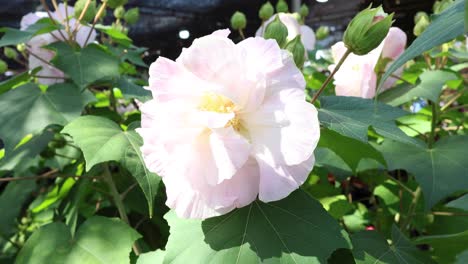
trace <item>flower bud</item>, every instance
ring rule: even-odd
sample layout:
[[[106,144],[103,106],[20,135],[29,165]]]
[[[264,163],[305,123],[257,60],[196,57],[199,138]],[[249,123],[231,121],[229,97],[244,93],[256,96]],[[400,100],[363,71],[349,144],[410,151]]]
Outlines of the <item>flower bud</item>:
[[[269,23],[265,29],[264,36],[265,39],[272,39],[276,40],[279,46],[281,47],[285,44],[288,34],[288,30],[286,26],[282,23],[278,15],[276,15],[275,19],[270,23]]]
[[[135,7],[130,9],[126,12],[125,11],[124,19],[127,23],[131,25],[136,24],[139,19],[139,8]]]
[[[17,43],[16,49],[20,52],[22,53],[23,52],[26,50],[26,44],[24,43],[19,43],[18,45]]]
[[[326,38],[327,36],[328,38],[329,32],[329,28],[326,26],[321,26],[317,29],[316,34],[316,36],[317,40],[321,40]]]
[[[288,4],[283,0],[278,0],[277,4],[276,5],[276,11],[279,13],[287,13],[288,11]]]
[[[430,21],[430,19],[427,13],[423,11],[418,11],[420,12],[417,12],[414,18],[414,23],[417,24],[419,20],[423,18],[429,21]]]
[[[295,12],[291,14],[293,15],[292,16],[301,24],[302,24],[302,17],[299,13]]]
[[[429,26],[430,22],[429,20],[424,17],[421,17],[417,23],[415,25],[413,32],[415,36],[420,36],[426,29]]]
[[[302,4],[300,8],[299,13],[303,18],[304,16],[304,18],[308,16],[309,12],[309,9],[307,5],[303,4]]]
[[[436,1],[433,6],[433,12],[434,14],[438,14],[442,12],[455,2],[452,1],[454,0],[443,0],[441,1]]]
[[[1,74],[5,73],[8,69],[8,66],[6,62],[2,60],[0,60],[0,74]]]
[[[83,17],[81,21],[84,22],[89,22],[93,20],[96,14],[96,0],[92,0],[89,4]],[[74,8],[74,14],[75,18],[79,18],[86,5],[87,1],[88,0],[79,0],[75,3]]]
[[[367,8],[356,15],[352,20],[345,31],[343,40],[347,48],[356,55],[364,55],[377,48],[386,37],[393,22],[393,14],[388,15],[384,13],[382,7],[376,8]]]
[[[125,10],[123,6],[118,6],[120,7],[115,8],[113,13],[115,18],[120,19],[122,19],[123,18],[125,14]]]
[[[18,55],[16,51],[13,49],[9,47],[5,47],[4,49],[4,53],[5,57],[9,58],[10,59],[16,59]]]
[[[259,11],[259,17],[264,21],[268,20],[274,13],[274,9],[271,3],[269,2],[265,2],[261,7]]]
[[[107,6],[109,6],[111,8],[117,8],[117,7],[125,5],[128,1],[129,0],[106,0],[107,2]]]
[[[245,28],[247,23],[247,22],[245,14],[239,11],[236,11],[232,16],[230,20],[231,26],[234,30],[241,30]]]
[[[301,40],[301,35],[299,34],[292,40],[286,44],[285,49],[289,51],[293,56],[294,61],[297,67],[301,69],[304,64],[305,60],[305,48]]]

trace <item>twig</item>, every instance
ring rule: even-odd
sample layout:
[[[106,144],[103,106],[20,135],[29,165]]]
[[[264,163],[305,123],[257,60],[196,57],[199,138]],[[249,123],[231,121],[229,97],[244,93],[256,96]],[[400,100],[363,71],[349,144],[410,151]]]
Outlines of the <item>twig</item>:
[[[51,13],[49,8],[46,3],[45,0],[40,0],[49,17],[54,25],[57,25],[57,23],[53,17]],[[70,44],[68,41],[68,39],[64,36],[62,31],[59,28],[58,30],[59,34],[60,34],[64,41],[68,42]],[[59,11],[58,13],[60,13]],[[57,10],[57,7],[56,8]]]
[[[441,112],[445,111],[445,110],[459,98],[463,95],[466,89],[465,87],[464,89],[463,89],[449,100],[441,109]]]
[[[124,200],[130,191],[136,187],[137,185],[136,181],[135,183],[134,183],[122,193],[121,194],[121,199]]]
[[[81,28],[81,21],[86,13],[88,9],[91,2],[91,0],[87,0],[87,2],[86,2],[84,7],[78,18],[76,27],[75,28],[73,31],[73,35],[75,35],[77,31]]]
[[[314,96],[311,101],[312,105],[314,103],[326,87],[336,73],[340,68],[346,59],[351,53],[352,52],[348,49],[347,49],[343,56],[335,67],[334,69],[324,82],[321,87]]]
[[[421,195],[421,191],[422,191],[420,186],[418,186],[414,193],[414,195],[409,208],[404,224],[401,226],[404,228],[408,227],[408,226],[411,222],[411,220],[414,215],[414,211],[417,205],[419,199]]]
[[[54,67],[54,68],[56,67],[49,62],[40,57],[34,53],[30,50],[31,48],[32,47],[28,46],[28,50],[29,54],[41,61],[48,65]]]
[[[399,180],[393,177],[392,177],[387,173],[385,173],[385,176],[394,181],[401,187],[406,191],[409,193],[413,196],[415,195],[413,191],[414,190],[412,190]]]
[[[0,178],[0,182],[21,181],[19,180],[31,180],[47,178],[52,178],[57,177],[53,175],[58,172],[58,169],[54,169],[40,175],[36,176],[15,177],[10,177]]]
[[[100,17],[102,13],[105,10],[107,2],[108,1],[104,1],[96,14],[94,18],[92,26],[90,31],[89,32],[85,42],[83,46],[86,46],[92,33],[94,30],[96,24]]]

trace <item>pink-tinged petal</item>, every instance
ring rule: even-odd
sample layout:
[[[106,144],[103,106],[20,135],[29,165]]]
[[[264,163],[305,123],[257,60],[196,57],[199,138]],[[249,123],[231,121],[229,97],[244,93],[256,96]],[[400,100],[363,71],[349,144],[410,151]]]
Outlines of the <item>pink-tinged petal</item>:
[[[214,31],[211,35],[216,36],[227,38],[230,34],[232,32],[228,29],[222,29]]]
[[[76,44],[77,42],[80,47],[84,47],[86,43],[87,44],[91,43],[95,41],[97,36],[97,32],[93,29],[90,28],[92,27],[85,26],[81,25],[83,26],[80,26],[76,34],[75,38]],[[70,22],[71,28],[73,29],[79,26],[79,24],[75,19],[71,19]],[[91,33],[87,43],[86,42],[86,38],[87,40],[90,31],[92,32]]]
[[[47,17],[47,13],[43,12],[37,12],[33,13],[29,13],[22,17],[21,21],[20,22],[20,30],[25,30],[30,26],[34,24],[39,20],[42,18]]]
[[[389,58],[393,60],[395,60],[404,52],[407,42],[407,36],[404,31],[396,27],[391,27],[383,43],[382,56],[384,58]]]
[[[231,120],[235,117],[235,113],[222,113],[207,111],[196,111],[190,116],[194,119],[198,121],[196,122],[205,127],[213,129],[225,127],[228,123]]]
[[[301,25],[300,28],[301,39],[304,46],[306,50],[314,50],[315,48],[316,39],[314,31],[310,27],[305,25]]]
[[[389,77],[384,83],[382,87],[382,91],[388,90],[389,89],[393,87],[398,80],[397,78],[393,77]],[[402,75],[404,67],[401,67],[395,71],[392,75],[400,77]],[[391,66],[391,62],[387,67],[387,68]]]
[[[289,52],[283,50],[281,53],[283,61],[283,67],[274,71],[270,72],[266,77],[266,84],[267,88],[265,94],[265,99],[278,93],[283,90],[296,89],[300,91],[305,91],[305,85],[306,85],[304,77],[302,73],[296,66]]]
[[[52,17],[56,20],[63,24],[66,22],[67,14],[69,18],[74,16],[74,8],[69,5],[67,5],[67,9],[65,9],[65,5],[62,3],[61,2],[58,6],[58,9],[51,13]]]

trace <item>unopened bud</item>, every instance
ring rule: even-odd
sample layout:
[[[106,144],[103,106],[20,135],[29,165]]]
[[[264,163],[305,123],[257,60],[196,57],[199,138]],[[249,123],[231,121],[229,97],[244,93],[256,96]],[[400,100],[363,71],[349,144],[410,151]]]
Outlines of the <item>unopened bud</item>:
[[[438,14],[442,12],[446,9],[455,2],[452,0],[443,0],[441,1],[436,1],[433,6],[433,10],[434,14]]]
[[[264,21],[268,20],[274,13],[274,9],[271,3],[269,2],[265,2],[261,7],[259,11],[259,17]]]
[[[264,38],[267,39],[272,39],[276,40],[279,46],[283,47],[286,41],[288,34],[288,30],[286,26],[282,23],[278,15],[276,15],[275,19],[265,27]]]
[[[316,39],[318,40],[322,40],[326,38],[327,36],[328,38],[329,32],[329,27],[325,26],[321,26],[317,29],[316,34]]]
[[[128,1],[129,0],[106,0],[107,2],[107,6],[109,6],[111,8],[117,8],[117,7],[125,5]]]
[[[386,37],[393,22],[393,14],[388,15],[384,13],[382,7],[376,8],[367,8],[356,15],[352,20],[345,31],[343,40],[347,48],[353,53],[357,55],[364,55],[377,48]]]
[[[137,7],[129,9],[126,13],[125,11],[124,19],[127,23],[131,25],[136,24],[139,19],[139,9]]]
[[[245,14],[239,11],[236,11],[232,16],[230,20],[231,26],[234,30],[243,30],[246,26],[247,22]]]
[[[302,4],[299,11],[300,15],[305,18],[306,17],[307,17],[309,13],[309,9],[307,5],[303,4]]]
[[[430,21],[424,17],[421,17],[417,23],[415,25],[413,32],[415,36],[420,36],[426,29],[430,24]]]
[[[123,18],[125,14],[125,10],[123,6],[118,6],[120,7],[115,8],[113,13],[115,18],[119,19],[123,19]]]
[[[16,51],[13,49],[9,47],[5,47],[4,49],[4,53],[5,57],[9,58],[10,59],[16,59],[18,55]]]
[[[6,62],[2,60],[0,60],[0,74],[1,74],[5,73],[8,69],[8,66]]]
[[[293,40],[292,40],[286,44],[285,49],[289,51],[293,56],[294,61],[297,67],[301,69],[304,64],[305,60],[305,48],[301,40],[301,37],[299,33]]]
[[[288,11],[288,4],[283,0],[278,0],[277,4],[276,5],[276,9],[277,13],[282,13],[280,12],[287,13]]]
[[[414,22],[415,24],[418,23],[419,20],[423,18],[429,21],[430,21],[430,19],[427,13],[423,11],[418,11],[420,12],[417,12],[414,18]]]
[[[17,44],[16,48],[19,52],[23,53],[22,52],[26,51],[26,44],[24,43],[19,43],[20,44]]]
[[[89,22],[93,20],[96,14],[96,0],[92,0],[89,4],[83,17],[81,21],[84,22]],[[88,0],[79,0],[75,3],[74,8],[74,14],[75,18],[79,18],[85,7]]]
[[[299,13],[295,12],[293,14],[292,12],[292,17],[296,19],[298,22],[302,24],[302,17]]]

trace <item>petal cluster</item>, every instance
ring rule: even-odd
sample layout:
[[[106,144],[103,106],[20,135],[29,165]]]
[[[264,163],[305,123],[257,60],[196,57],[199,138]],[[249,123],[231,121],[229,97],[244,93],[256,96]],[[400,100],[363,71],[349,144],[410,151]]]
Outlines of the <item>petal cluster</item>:
[[[275,41],[256,37],[235,44],[228,38],[229,30],[221,30],[195,40],[191,46],[183,51],[176,61],[160,57],[150,67],[149,89],[154,97],[142,106],[142,127],[137,130],[145,142],[141,149],[147,168],[163,177],[167,193],[167,205],[175,210],[179,216],[187,218],[205,218],[220,215],[249,204],[258,198],[266,202],[278,200],[287,196],[305,181],[314,164],[314,152],[320,134],[316,108],[305,101],[305,82],[302,74],[296,67],[288,52],[281,50]]]
[[[300,25],[294,15],[289,13],[278,13],[279,18],[281,22],[285,25],[288,30],[287,42],[293,40],[297,35],[301,35],[301,39],[304,46],[307,50],[312,50],[315,48],[316,38],[315,34],[312,28],[306,25]],[[274,20],[276,16],[271,16],[257,31],[255,36],[263,36],[264,31],[268,24],[269,24]]]
[[[365,98],[374,98],[377,86],[377,74],[376,70],[379,60],[386,60],[391,61],[385,65],[387,69],[393,61],[398,58],[404,51],[407,41],[407,36],[402,30],[396,27],[392,27],[383,42],[375,49],[365,55],[361,56],[350,54],[334,77],[335,91],[336,95],[343,96],[351,96]],[[332,46],[332,53],[335,64],[340,60],[346,51],[346,48],[343,42],[339,42]],[[383,90],[388,89],[393,86],[397,79],[391,77],[383,84]],[[393,75],[400,76],[403,70],[399,68]],[[331,70],[336,66],[332,65]]]
[[[28,68],[31,70],[38,67],[43,67],[37,74],[40,76],[55,77],[59,78],[64,77],[63,72],[53,67],[48,63],[54,56],[54,52],[42,47],[54,42],[61,41],[65,41],[64,37],[70,39],[71,37],[69,33],[62,29],[49,33],[38,35],[30,39],[27,44],[29,53],[31,54],[28,59]],[[51,13],[52,18],[59,23],[63,25],[64,28],[68,26],[70,28],[69,32],[76,32],[72,39],[80,46],[83,47],[86,43],[86,39],[91,30],[92,31],[88,41],[89,44],[96,39],[96,31],[87,26],[81,25],[73,16],[74,12],[74,8],[69,6],[65,9],[65,5],[61,3],[56,11]],[[33,13],[29,13],[23,17],[20,23],[20,29],[24,30],[35,23],[42,18],[49,16],[44,12],[35,12]],[[38,78],[38,82],[49,85],[63,81],[61,79],[49,78]],[[67,23],[67,14],[69,18]]]

